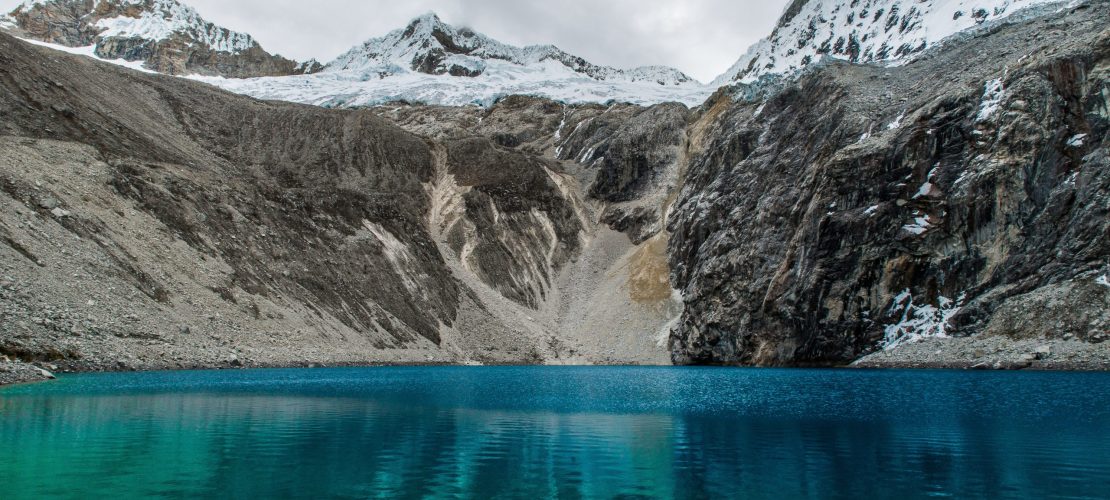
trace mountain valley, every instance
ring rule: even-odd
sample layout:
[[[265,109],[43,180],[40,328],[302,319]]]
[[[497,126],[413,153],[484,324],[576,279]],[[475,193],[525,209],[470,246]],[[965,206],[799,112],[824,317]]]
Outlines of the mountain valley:
[[[629,364],[1110,369],[1110,29],[1110,3],[998,0],[981,16],[969,1],[794,0],[774,33],[709,86],[664,66],[625,70],[598,66],[551,46],[513,47],[427,14],[326,64],[294,62],[265,52],[252,38],[205,22],[193,10],[170,0],[30,1],[11,15],[0,48],[0,355],[54,370],[113,370],[366,364]],[[159,14],[163,20],[192,19],[185,31],[135,32],[117,20]],[[146,73],[42,46],[92,47],[95,57],[141,64]],[[840,36],[861,39],[856,50],[832,49]],[[869,21],[842,33],[840,17]]]

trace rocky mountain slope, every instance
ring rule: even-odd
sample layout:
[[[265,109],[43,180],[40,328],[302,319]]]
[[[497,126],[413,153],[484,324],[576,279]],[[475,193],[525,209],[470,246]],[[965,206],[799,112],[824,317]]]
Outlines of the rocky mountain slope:
[[[665,244],[638,245],[597,223],[597,206],[584,198],[576,165],[546,155],[565,109],[552,101],[510,99],[491,108],[488,125],[518,131],[518,141],[485,128],[413,135],[374,115],[382,110],[335,110],[250,99],[187,80],[140,73],[0,37],[0,150],[4,159],[0,173],[0,313],[7,328],[0,332],[0,354],[70,369],[111,369],[391,362],[510,363],[663,363],[668,358],[659,333],[679,312],[666,284]],[[518,109],[541,109],[534,118],[535,137],[525,139]],[[605,114],[605,107],[590,107],[583,115]]]
[[[479,107],[397,103],[353,111],[252,100],[187,80],[141,74],[0,37],[0,319],[0,355],[81,369],[390,362],[664,363],[797,366],[814,365],[1110,368],[1110,146],[1106,139],[1110,121],[1110,3],[1091,2],[986,26],[924,51],[894,67],[829,60],[793,77],[725,87],[703,105],[565,104],[540,97],[508,96]]]
[[[715,87],[737,82],[752,83],[764,76],[789,75],[828,58],[858,63],[901,64],[955,35],[989,27],[1003,21],[1010,22],[1017,20],[1013,15],[1022,14],[1027,17],[1062,8],[1069,2],[1064,0],[867,0],[833,1],[792,0],[769,37],[752,46],[730,69],[713,81]]]
[[[206,21],[194,9],[174,0],[28,0],[8,14],[5,25],[19,36],[68,47],[92,47],[96,57],[109,60],[140,61],[146,69],[173,75],[204,75],[240,78],[310,73],[320,69],[318,62],[300,63],[267,53],[250,35],[229,30]]]
[[[1039,18],[1004,25],[951,42],[896,68],[830,62],[765,98],[753,97],[748,85],[722,92],[705,105],[704,116],[692,129],[690,160],[684,186],[668,219],[673,280],[685,297],[685,312],[670,341],[674,360],[681,363],[788,365],[844,363],[878,350],[877,360],[969,366],[1000,361],[991,354],[944,350],[969,343],[926,342],[937,350],[917,359],[886,355],[926,337],[1003,338],[1049,343],[1056,339],[1098,344],[1110,337],[1110,152],[1106,134],[1110,125],[1110,3],[1093,2]]]
[[[235,92],[261,98],[283,100],[332,107],[370,106],[396,101],[441,105],[491,104],[501,97],[512,95],[528,95],[576,103],[602,103],[613,101],[643,104],[676,101],[692,105],[700,104],[713,90],[675,69],[658,66],[622,69],[596,65],[550,45],[517,47],[502,43],[470,29],[448,25],[432,12],[413,20],[406,27],[356,46],[330,63],[318,74],[298,77],[233,80],[209,78],[204,81]]]

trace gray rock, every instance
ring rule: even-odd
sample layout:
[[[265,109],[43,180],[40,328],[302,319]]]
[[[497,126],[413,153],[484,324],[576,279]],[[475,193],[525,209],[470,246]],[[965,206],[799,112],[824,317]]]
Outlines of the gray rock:
[[[1110,151],[1106,142],[1092,141],[1076,153],[1063,146],[1068,137],[1084,131],[1103,138],[1108,128],[1104,99],[1110,51],[1104,32],[1110,4],[1093,2],[1089,7],[1002,26],[982,36],[960,39],[880,80],[883,69],[831,62],[792,83],[762,104],[711,99],[691,141],[704,147],[692,148],[684,186],[669,219],[672,282],[685,296],[685,312],[670,339],[673,361],[683,364],[802,365],[848,363],[875,349],[889,327],[918,314],[933,316],[908,327],[927,335],[943,329],[948,335],[967,336],[987,332],[1016,340],[1044,335],[1087,334],[1086,322],[1106,310],[1110,300],[1086,273],[1103,268],[1110,253]],[[986,81],[1005,79],[999,112],[981,117]],[[1051,50],[1043,51],[1025,41],[1029,32],[1043,33]],[[900,107],[873,97],[887,92],[908,100]],[[937,81],[936,74],[953,74],[954,67],[967,71],[950,80]]]

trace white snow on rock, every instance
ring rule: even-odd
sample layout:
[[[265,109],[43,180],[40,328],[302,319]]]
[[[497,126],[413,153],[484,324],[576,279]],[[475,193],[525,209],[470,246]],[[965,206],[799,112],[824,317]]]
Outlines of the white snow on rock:
[[[595,65],[550,45],[538,45],[517,47],[505,44],[465,27],[456,27],[444,22],[434,13],[428,13],[411,21],[407,27],[393,31],[383,37],[371,39],[345,53],[329,64],[326,70],[332,72],[355,71],[363,73],[368,77],[413,71],[432,74],[459,74],[484,72],[497,67],[496,62],[503,62],[519,66],[532,66],[551,61],[572,71],[600,81],[640,82],[664,86],[701,85],[694,80],[676,69],[660,66],[648,66],[625,70]]]
[[[1066,144],[1070,147],[1077,148],[1082,147],[1088,134],[1077,134],[1069,139]]]
[[[249,34],[233,31],[213,24],[203,19],[194,9],[175,0],[97,0],[91,10],[94,14],[100,9],[107,9],[110,5],[127,7],[135,6],[138,17],[123,15],[111,18],[101,18],[92,25],[103,30],[97,35],[101,38],[139,38],[152,41],[160,41],[178,35],[193,44],[204,44],[216,52],[239,53],[248,50],[257,44]],[[45,5],[55,0],[27,0],[13,11],[27,11],[38,5]]]
[[[1055,8],[1069,3],[1063,0],[792,0],[771,35],[754,45],[726,72],[713,81],[713,86],[722,86],[736,82],[751,83],[764,75],[791,74],[828,57],[856,62],[895,65],[907,62],[918,54],[955,34],[1001,20],[1031,7]]]
[[[976,119],[977,122],[983,122],[988,120],[996,113],[999,108],[1004,95],[1005,88],[1002,79],[995,79],[987,82],[984,86],[984,92]]]
[[[913,223],[902,226],[902,229],[914,235],[921,235],[928,231],[931,226],[929,216],[916,215]]]
[[[896,117],[894,121],[887,125],[887,130],[896,130],[902,126],[902,122],[906,114],[905,109],[901,114]]]
[[[1110,288],[1110,275],[1105,274],[1095,279],[1095,283]]]
[[[926,181],[920,186],[918,191],[913,198],[916,199],[932,195],[935,187],[932,181],[935,176],[937,171],[939,168],[939,162],[927,175]]]
[[[69,47],[61,45],[43,42],[37,40],[20,38],[22,40],[28,43],[53,49],[76,55],[80,55],[85,56],[105,62],[135,70],[147,73],[157,73],[144,67],[142,61],[129,61],[122,59],[102,59],[95,55],[95,45],[91,45],[83,47]]]
[[[929,338],[947,338],[950,327],[950,321],[961,309],[966,298],[966,294],[962,294],[954,300],[944,297],[938,297],[937,305],[927,304],[915,304],[912,294],[907,289],[894,298],[890,311],[891,315],[899,318],[897,322],[885,327],[882,345],[885,350],[891,350],[905,344],[912,343]]]
[[[413,20],[407,27],[358,45],[328,64],[322,72],[312,75],[247,79],[195,78],[231,91],[264,99],[283,100],[329,107],[355,107],[402,101],[444,105],[488,105],[507,95],[532,95],[572,103],[602,103],[613,101],[647,104],[674,101],[692,106],[701,104],[714,90],[672,68],[653,66],[625,70],[595,65],[550,45],[517,47],[505,44],[469,29],[452,26],[430,13]]]

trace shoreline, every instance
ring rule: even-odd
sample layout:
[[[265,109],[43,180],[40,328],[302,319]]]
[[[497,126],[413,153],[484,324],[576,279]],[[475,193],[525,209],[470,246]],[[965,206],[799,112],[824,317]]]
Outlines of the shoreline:
[[[74,374],[206,371],[241,370],[342,368],[413,367],[547,366],[552,367],[571,366],[620,367],[699,367],[695,365],[688,366],[623,364],[619,365],[561,365],[514,363],[488,364],[478,365],[441,362],[355,362],[283,364],[277,363],[261,363],[245,365],[219,364],[215,365],[175,366],[133,368],[92,368],[77,366],[60,368],[51,363],[30,363],[19,361],[0,361],[0,389],[18,385],[45,382],[56,379],[55,373]],[[714,368],[750,368],[824,370],[855,370],[990,371],[1088,372],[1110,372],[1110,363],[1042,360],[991,360],[976,362],[952,361],[890,360],[886,361],[870,360],[866,357],[849,364],[840,365],[793,367],[767,367],[722,365],[704,366]],[[58,368],[51,371],[43,366]]]

